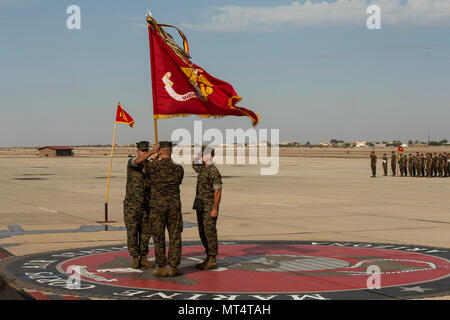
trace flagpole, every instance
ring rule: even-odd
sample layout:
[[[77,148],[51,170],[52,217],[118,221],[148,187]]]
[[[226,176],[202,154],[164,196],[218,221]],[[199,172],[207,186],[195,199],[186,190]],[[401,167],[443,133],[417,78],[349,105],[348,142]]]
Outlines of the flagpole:
[[[113,157],[115,142],[116,133],[117,125],[117,121],[115,121],[114,131],[112,144],[111,149],[111,153],[109,169],[108,176],[107,187],[105,205],[105,220],[103,221],[97,221],[100,222],[104,223],[111,222],[115,222],[113,221],[108,221],[108,202],[109,190],[110,182],[111,172]]]
[[[155,81],[152,77],[152,88],[153,108],[154,121],[155,141],[155,146],[159,145],[158,144],[158,137],[157,120],[155,117],[155,106],[157,105]],[[150,61],[151,77],[155,75],[154,66],[153,52],[153,48],[152,44],[153,40],[149,29],[149,38],[150,56]],[[147,17],[151,17],[151,13],[148,9],[146,13]],[[151,26],[150,25],[147,20],[147,26],[148,28]]]
[[[159,145],[158,144],[158,134],[157,123],[157,119],[154,119],[154,123],[155,137],[155,146]]]

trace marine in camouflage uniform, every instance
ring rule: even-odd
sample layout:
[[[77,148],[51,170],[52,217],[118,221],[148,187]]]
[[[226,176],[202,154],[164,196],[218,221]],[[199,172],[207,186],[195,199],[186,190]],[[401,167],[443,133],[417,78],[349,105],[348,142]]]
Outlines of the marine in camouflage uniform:
[[[426,176],[425,171],[425,164],[426,158],[425,160],[424,154],[421,154],[420,159],[420,167],[421,177],[425,177]]]
[[[409,175],[412,177],[414,177],[416,174],[414,166],[414,156],[411,154],[409,154],[408,159],[408,167]]]
[[[404,165],[403,156],[404,158],[403,154],[400,154],[398,159],[398,163],[399,167],[400,176],[403,176],[404,172],[403,163]]]
[[[420,171],[421,173],[420,164],[420,155],[417,151],[415,158],[414,156],[414,172],[416,177],[420,177]]]
[[[441,177],[443,177],[444,163],[444,159],[441,153],[440,155],[439,153],[437,166],[439,177],[443,178]]]
[[[371,164],[372,177],[375,178],[376,176],[376,166],[377,158],[374,151],[373,150],[370,154]]]
[[[437,176],[437,159],[438,161],[437,156],[435,152],[434,155],[432,157],[432,175],[433,177]]]
[[[432,163],[433,161],[430,153],[427,153],[426,156],[426,175],[429,179],[432,175]]]
[[[182,275],[182,271],[178,269],[181,260],[182,248],[182,241],[181,236],[183,229],[183,222],[181,210],[180,191],[179,187],[182,182],[184,174],[184,170],[182,166],[173,162],[171,158],[172,143],[168,141],[160,141],[160,153],[161,159],[147,164],[145,169],[150,178],[151,186],[152,190],[150,202],[150,219],[152,226],[152,234],[154,242],[156,263],[159,269],[153,272],[154,276],[162,277],[169,276],[169,277]],[[169,238],[169,243],[168,258],[166,258],[165,233],[166,228],[168,230]],[[170,269],[167,274],[166,266],[168,262]]]
[[[392,151],[391,158],[391,166],[392,176],[396,176],[397,162],[397,157],[394,151]]]
[[[388,159],[386,153],[383,155],[382,162],[383,166],[384,176],[387,176],[388,172],[388,162],[387,164]]]
[[[406,155],[403,158],[403,164],[404,176],[407,176],[408,164],[408,159]]]
[[[217,268],[216,257],[218,253],[217,223],[219,206],[222,192],[222,180],[221,175],[218,169],[212,161],[214,154],[214,149],[204,146],[202,148],[203,157],[196,157],[192,165],[193,169],[198,173],[197,178],[196,195],[193,206],[197,213],[197,218],[199,234],[200,238],[205,249],[206,258],[203,262],[196,265],[197,269],[208,270]]]
[[[411,155],[409,154],[410,155],[405,155],[404,166],[405,176],[406,176],[411,173],[410,168],[410,163]]]
[[[149,146],[149,141],[142,141],[137,143],[137,156],[129,158],[127,166],[127,178],[125,198],[123,202],[124,221],[127,229],[127,243],[129,254],[133,257],[132,268],[149,267],[154,267],[153,263],[147,261],[147,255],[149,251],[148,246],[151,235],[151,229],[149,217],[149,207],[150,185],[148,178],[144,174],[143,169],[148,157],[152,154],[154,150],[148,152]]]
[[[402,177],[403,175],[404,177],[407,164],[407,156],[403,154],[400,154],[399,161],[399,167],[401,174]]]
[[[448,177],[450,175],[449,162],[450,159],[448,154],[446,153],[445,152],[443,157],[444,165],[444,171],[445,177]]]
[[[415,178],[420,176],[420,154],[418,153],[417,152],[415,156],[413,156],[413,170]]]

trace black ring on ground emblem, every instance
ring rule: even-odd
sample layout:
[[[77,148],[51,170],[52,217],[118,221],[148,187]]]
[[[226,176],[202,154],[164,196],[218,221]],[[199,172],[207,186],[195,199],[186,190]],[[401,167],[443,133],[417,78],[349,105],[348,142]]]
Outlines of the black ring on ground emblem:
[[[184,242],[181,266],[183,276],[168,278],[158,278],[152,275],[152,269],[130,269],[131,259],[125,246],[102,246],[42,253],[10,258],[0,262],[0,272],[12,278],[18,286],[28,290],[40,290],[57,294],[68,294],[73,296],[124,299],[203,300],[300,300],[313,299],[317,300],[340,299],[388,299],[432,297],[450,295],[450,249],[415,245],[344,242],[280,241],[229,241],[219,243],[218,269],[205,271],[196,269],[194,265],[205,258],[204,249],[200,242]],[[151,246],[149,257],[153,260],[153,250]]]

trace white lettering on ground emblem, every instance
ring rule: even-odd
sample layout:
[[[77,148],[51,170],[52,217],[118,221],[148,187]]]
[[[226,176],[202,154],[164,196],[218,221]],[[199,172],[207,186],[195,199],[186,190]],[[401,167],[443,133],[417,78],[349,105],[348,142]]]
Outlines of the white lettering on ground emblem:
[[[435,270],[437,266],[433,263],[429,262],[412,260],[404,259],[370,259],[361,261],[351,266],[343,268],[348,270],[341,271],[337,270],[335,272],[342,272],[349,273],[349,275],[362,275],[368,273],[365,271],[351,271],[347,269],[354,269],[360,267],[365,264],[369,263],[380,262],[408,262],[419,263],[428,265],[428,268],[419,268],[389,272],[379,272],[384,275],[391,274],[396,274],[421,271]]]
[[[108,272],[119,273],[142,273],[145,271],[138,269],[134,269],[129,267],[127,268],[118,268],[104,269],[100,269],[96,270],[97,272],[102,273]]]
[[[101,276],[96,275],[93,273],[86,270],[87,266],[72,266],[74,270],[77,270],[80,274],[81,275],[85,277],[90,278],[96,281],[105,282],[114,282],[119,280],[117,279],[108,279]]]

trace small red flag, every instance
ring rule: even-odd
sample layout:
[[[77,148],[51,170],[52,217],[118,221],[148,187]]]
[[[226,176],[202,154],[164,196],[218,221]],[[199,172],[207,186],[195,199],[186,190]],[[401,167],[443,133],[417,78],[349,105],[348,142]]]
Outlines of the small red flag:
[[[235,105],[242,99],[230,84],[212,76],[201,67],[191,62],[187,44],[184,34],[180,33],[184,40],[184,49],[178,47],[170,35],[166,33],[162,27],[169,25],[159,24],[151,17],[147,17],[150,47],[154,119],[162,119],[196,114],[201,117],[221,117],[230,115],[237,116],[246,116],[250,118],[254,127],[259,121],[259,116],[250,110]]]
[[[398,152],[403,152],[404,151],[403,148],[404,147],[398,146]]]
[[[133,127],[135,121],[133,119],[123,108],[119,102],[117,109],[116,116],[116,122],[130,125],[130,127]]]

